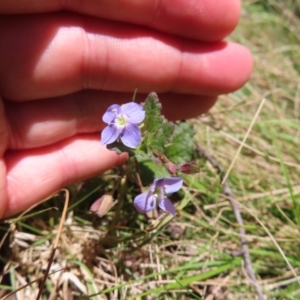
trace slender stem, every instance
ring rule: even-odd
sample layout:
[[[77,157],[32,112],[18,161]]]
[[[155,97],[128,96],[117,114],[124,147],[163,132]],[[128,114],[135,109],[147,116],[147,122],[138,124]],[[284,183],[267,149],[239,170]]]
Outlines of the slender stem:
[[[135,167],[136,171],[136,175],[137,183],[141,191],[143,190],[143,186],[140,175],[140,171],[138,162],[135,156],[134,159]]]
[[[198,153],[206,159],[213,167],[218,173],[223,187],[223,193],[229,201],[234,212],[236,220],[239,225],[239,229],[241,245],[241,254],[243,257],[245,270],[247,274],[251,280],[255,288],[257,296],[259,300],[265,300],[266,298],[264,295],[255,275],[252,265],[248,246],[246,236],[246,231],[244,227],[243,221],[240,210],[238,202],[235,200],[234,195],[232,191],[228,182],[227,177],[225,173],[216,159],[212,156],[207,153],[205,149],[200,146],[201,145],[196,144],[196,148]]]
[[[127,185],[126,178],[126,176],[125,176],[120,179],[119,184],[121,184],[118,195],[118,201],[116,207],[116,211],[111,223],[106,234],[106,237],[111,236],[119,220],[120,213],[124,200],[125,193]]]

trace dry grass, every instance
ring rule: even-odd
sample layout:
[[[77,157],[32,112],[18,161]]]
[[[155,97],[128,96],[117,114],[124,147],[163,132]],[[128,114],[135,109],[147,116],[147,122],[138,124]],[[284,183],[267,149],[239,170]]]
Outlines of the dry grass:
[[[219,161],[225,170],[229,167],[263,98],[266,102],[229,175],[229,181],[243,216],[254,269],[267,299],[299,299],[300,289],[297,276],[300,272],[300,215],[299,206],[300,184],[299,180],[300,166],[299,150],[300,142],[300,36],[299,1],[271,1],[244,1],[243,20],[232,38],[248,47],[254,52],[255,68],[251,81],[243,88],[235,93],[222,97],[210,113],[193,121],[197,130],[196,140]],[[245,273],[241,257],[234,256],[240,248],[240,243],[237,224],[228,201],[220,195],[220,184],[218,176],[207,162],[200,160],[202,167],[201,173],[188,178],[184,190],[184,199],[178,206],[179,215],[172,220],[164,215],[148,224],[143,217],[128,209],[115,211],[100,219],[86,213],[92,201],[104,192],[98,186],[109,187],[109,181],[99,178],[92,179],[81,186],[75,186],[71,188],[72,200],[88,198],[69,209],[42,299],[246,299],[255,299],[256,295],[251,282]],[[34,210],[34,215],[17,222],[13,220],[8,224],[2,224],[3,234],[9,230],[9,235],[1,249],[1,259],[3,267],[1,287],[3,291],[10,286],[14,290],[42,277],[46,269],[58,228],[64,196],[58,196]],[[37,282],[16,292],[17,299],[35,299],[39,289]],[[131,203],[132,197],[130,189],[125,198]],[[108,228],[112,222],[117,224],[108,234]],[[92,195],[86,196],[93,190]]]

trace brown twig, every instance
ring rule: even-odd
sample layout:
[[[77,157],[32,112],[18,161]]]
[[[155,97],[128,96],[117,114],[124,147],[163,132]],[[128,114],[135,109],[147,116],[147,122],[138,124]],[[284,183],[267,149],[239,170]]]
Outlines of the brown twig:
[[[58,247],[59,241],[63,228],[64,223],[65,223],[67,211],[69,203],[69,191],[66,189],[61,190],[64,191],[66,194],[64,207],[61,218],[57,233],[53,246],[49,259],[48,265],[42,280],[40,286],[38,294],[36,298],[36,300],[38,300],[41,298],[44,287],[47,279],[49,275],[51,266],[54,258],[55,253]]]
[[[197,144],[196,143],[196,148],[198,153],[208,161],[217,172],[219,174],[223,187],[222,193],[224,194],[229,201],[234,212],[236,220],[239,226],[240,239],[241,243],[241,254],[243,257],[245,270],[250,279],[251,279],[256,291],[259,300],[265,300],[266,298],[264,295],[258,282],[253,269],[249,252],[249,249],[246,238],[246,231],[243,224],[243,220],[241,214],[238,203],[235,199],[232,191],[227,180],[225,177],[225,173],[216,159],[212,156],[207,153],[206,150]]]

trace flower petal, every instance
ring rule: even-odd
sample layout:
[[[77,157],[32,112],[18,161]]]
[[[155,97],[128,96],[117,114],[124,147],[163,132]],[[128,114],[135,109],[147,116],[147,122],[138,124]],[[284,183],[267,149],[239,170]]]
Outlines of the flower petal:
[[[137,210],[138,211],[142,213],[147,213],[153,210],[156,206],[156,200],[155,196],[152,195],[154,194],[147,192],[149,193],[143,193],[134,198],[134,205]]]
[[[117,115],[121,113],[121,107],[119,105],[115,104],[113,105],[112,105],[107,109],[102,118],[102,119],[105,123],[109,124],[113,123]]]
[[[126,120],[130,123],[132,123],[136,124],[140,123],[144,120],[145,116],[145,112],[142,106],[136,103],[132,102],[131,102],[121,106],[122,114],[126,116]]]
[[[165,194],[168,194],[176,192],[181,188],[183,183],[183,179],[179,177],[170,177],[168,178],[162,178],[156,179],[154,180],[154,184],[156,187],[157,188],[162,188]]]
[[[120,135],[121,140],[123,144],[130,148],[135,148],[140,144],[141,140],[141,134],[140,130],[138,126],[134,124],[128,123]]]
[[[167,197],[161,197],[158,201],[159,203],[158,204],[159,206],[162,210],[167,212],[174,216],[175,216],[176,212],[175,206],[173,204]]]
[[[151,185],[149,189],[149,192],[154,193],[156,188],[155,180],[157,179],[155,179],[153,183]]]
[[[104,128],[101,134],[101,144],[103,145],[110,144],[114,142],[115,142],[118,137],[120,133],[119,129],[114,125],[109,125]]]
[[[105,195],[95,201],[92,205],[90,209],[90,211],[94,212],[95,213],[100,217],[104,216],[109,210],[112,206],[114,200],[111,194],[105,194]]]

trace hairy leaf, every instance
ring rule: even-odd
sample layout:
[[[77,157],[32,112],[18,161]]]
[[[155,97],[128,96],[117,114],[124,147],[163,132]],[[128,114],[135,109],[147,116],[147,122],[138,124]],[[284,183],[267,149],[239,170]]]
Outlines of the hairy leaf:
[[[176,129],[175,127],[173,139],[171,145],[165,149],[165,156],[172,162],[178,164],[184,163],[188,162],[192,160],[192,156],[195,150],[194,141],[193,142],[195,131],[192,125],[188,123],[184,122],[179,122],[181,123],[176,124]]]
[[[153,92],[148,95],[148,97],[143,105],[146,112],[146,116],[144,121],[144,125],[142,128],[142,133],[143,139],[141,149],[146,149],[150,147],[159,151],[163,151],[166,145],[171,141],[174,129],[173,123],[167,121],[164,116],[161,115],[161,105],[157,95]]]

